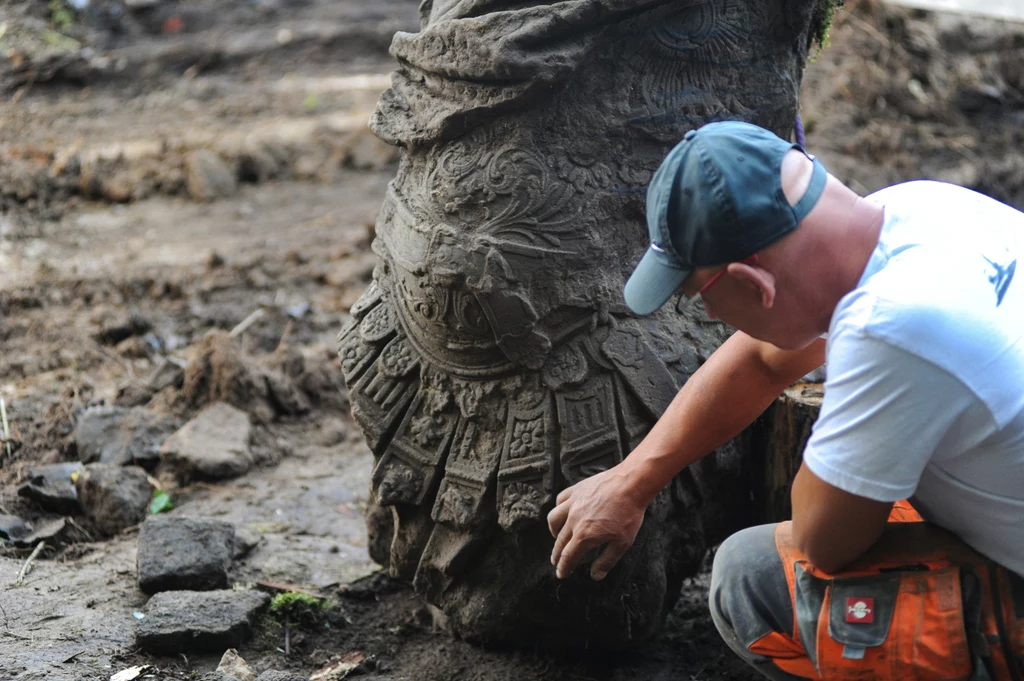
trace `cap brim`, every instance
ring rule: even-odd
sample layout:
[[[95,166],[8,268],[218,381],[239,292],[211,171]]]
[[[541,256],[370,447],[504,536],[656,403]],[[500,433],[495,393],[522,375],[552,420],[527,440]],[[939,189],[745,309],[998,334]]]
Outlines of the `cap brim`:
[[[624,290],[625,302],[632,311],[640,315],[650,314],[665,304],[693,270],[678,268],[667,254],[649,248],[626,283]]]

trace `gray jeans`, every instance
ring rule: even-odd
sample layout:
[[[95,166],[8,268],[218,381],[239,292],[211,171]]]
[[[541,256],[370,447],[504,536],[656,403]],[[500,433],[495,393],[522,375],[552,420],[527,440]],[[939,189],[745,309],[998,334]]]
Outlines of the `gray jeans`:
[[[718,630],[729,647],[756,670],[772,681],[792,681],[801,679],[778,668],[770,658],[751,652],[748,646],[773,631],[781,633],[790,638],[794,637],[794,613],[783,566],[776,547],[774,536],[776,524],[748,528],[729,537],[719,548],[714,559],[709,599],[712,618]]]
[[[787,668],[806,669],[817,679],[811,663],[818,663],[815,634],[827,587],[832,590],[833,607],[847,595],[872,596],[873,610],[892,618],[903,578],[891,570],[879,570],[878,575],[819,577],[794,564],[796,614],[775,537],[777,524],[753,527],[734,534],[721,545],[714,560],[709,598],[711,615],[722,637],[733,651],[769,680],[790,681],[801,678],[779,667],[773,660],[750,649],[767,651],[792,644],[797,656]],[[1011,602],[994,609],[1012,614],[1014,628],[1024,624],[1024,577],[985,562],[993,581],[998,570],[1005,588],[995,587],[995,594],[988,594],[977,574],[978,563],[958,552],[961,545],[968,553],[971,549],[937,527],[913,522],[891,523],[877,546],[882,554],[901,556],[901,561],[930,546],[951,551],[968,568],[960,574],[960,615],[964,621],[959,633],[962,646],[949,648],[949,664],[969,666],[972,681],[1014,676],[1015,660],[1024,665],[1024,660],[999,619],[982,622],[983,600],[1010,598]],[[835,627],[843,634],[843,657],[856,661],[866,648],[874,645],[880,630],[884,641],[889,634],[889,620],[882,618],[846,626],[832,614],[828,631]],[[1000,668],[995,659],[1006,659],[1010,668]],[[989,653],[997,645],[1004,654],[994,656]],[[773,632],[780,635],[753,645]],[[874,625],[876,632],[860,627]],[[917,566],[908,563],[908,573]]]

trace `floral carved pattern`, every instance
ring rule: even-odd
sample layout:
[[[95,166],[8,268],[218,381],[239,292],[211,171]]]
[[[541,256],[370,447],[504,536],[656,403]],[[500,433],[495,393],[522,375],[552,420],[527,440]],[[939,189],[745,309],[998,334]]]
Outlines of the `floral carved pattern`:
[[[404,338],[399,338],[387,346],[383,352],[380,359],[385,373],[393,377],[400,377],[406,375],[416,366],[418,359],[411,346]]]
[[[410,425],[410,433],[414,441],[419,445],[425,448],[435,445],[439,442],[446,432],[446,424],[445,420],[437,416],[423,415],[414,418]]]
[[[587,361],[583,354],[575,345],[570,343],[560,347],[549,357],[544,367],[544,377],[547,384],[552,390],[559,390],[565,387],[579,385],[586,379],[589,369]]]
[[[517,482],[509,484],[505,489],[499,513],[499,521],[506,530],[513,531],[519,527],[534,521],[542,515],[543,495],[535,486],[524,483]]]
[[[366,353],[363,345],[359,343],[348,343],[340,348],[340,356],[343,372],[347,375],[352,373],[364,357]]]
[[[544,452],[546,446],[544,424],[543,418],[529,421],[517,421],[514,425],[512,439],[510,446],[509,454],[512,459],[524,458]]]
[[[474,524],[476,519],[474,497],[461,489],[455,484],[447,484],[438,499],[435,520],[439,522],[449,522],[456,527],[468,527]]]
[[[390,305],[386,303],[379,305],[369,312],[360,324],[360,335],[368,342],[381,342],[396,330],[397,324],[396,316]]]
[[[400,462],[393,462],[388,468],[377,490],[378,501],[382,503],[391,503],[414,500],[418,496],[423,484],[422,475],[410,467]]]

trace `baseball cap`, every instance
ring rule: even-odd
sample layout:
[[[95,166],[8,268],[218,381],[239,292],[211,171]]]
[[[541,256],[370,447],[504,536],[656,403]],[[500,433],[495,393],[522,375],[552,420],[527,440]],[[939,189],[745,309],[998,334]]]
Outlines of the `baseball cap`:
[[[744,121],[714,122],[686,133],[682,141],[670,152],[655,173],[648,188],[646,209],[650,246],[625,285],[624,296],[628,307],[638,314],[650,314],[666,302],[694,269],[727,264],[745,259],[796,229],[820,198],[828,177],[823,165],[799,145],[782,139],[768,130]],[[784,156],[794,147],[806,154],[814,166],[809,186],[797,204],[791,207],[782,190],[781,169]]]

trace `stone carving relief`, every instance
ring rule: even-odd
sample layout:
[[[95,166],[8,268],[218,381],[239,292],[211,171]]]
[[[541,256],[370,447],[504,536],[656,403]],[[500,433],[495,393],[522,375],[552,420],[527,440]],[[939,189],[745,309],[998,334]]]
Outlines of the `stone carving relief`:
[[[668,150],[686,131],[710,120],[742,117],[788,135],[795,116],[799,83],[816,17],[827,0],[565,0],[556,3],[513,0],[423,0],[421,32],[396,35],[391,49],[399,64],[371,122],[376,134],[405,151],[378,218],[374,249],[380,259],[372,284],[351,310],[351,321],[339,336],[340,356],[356,419],[373,451],[371,543],[394,575],[411,581],[460,637],[630,648],[652,635],[673,603],[683,578],[695,572],[708,546],[727,531],[744,486],[741,445],[734,444],[686,471],[652,504],[635,546],[602,584],[580,575],[558,584],[547,560],[552,545],[544,520],[559,490],[617,464],[639,443],[683,383],[728,333],[712,320],[667,309],[642,320],[629,314],[620,291],[647,244],[642,205],[647,181]]]

